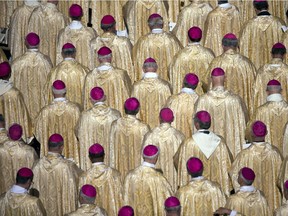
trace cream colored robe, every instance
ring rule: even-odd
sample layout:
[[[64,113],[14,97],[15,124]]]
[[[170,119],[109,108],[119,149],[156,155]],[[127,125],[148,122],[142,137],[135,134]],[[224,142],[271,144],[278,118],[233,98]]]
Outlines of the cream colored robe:
[[[68,214],[65,214],[65,216],[106,216],[108,215],[105,209],[99,207],[95,205],[89,204],[82,204],[77,210],[72,212]]]

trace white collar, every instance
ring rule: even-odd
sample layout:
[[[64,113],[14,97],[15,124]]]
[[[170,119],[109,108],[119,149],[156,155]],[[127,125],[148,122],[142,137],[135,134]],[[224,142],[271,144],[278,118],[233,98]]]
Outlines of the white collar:
[[[197,177],[191,178],[191,181],[200,180],[204,179],[204,177],[203,176],[199,176]]]
[[[75,59],[71,57],[64,58],[65,61],[71,60],[75,60]]]
[[[240,187],[240,191],[245,192],[252,192],[256,189],[251,185],[249,186],[242,186]]]
[[[91,164],[93,165],[91,166],[104,165],[104,162],[96,162]]]
[[[22,187],[17,185],[13,185],[11,189],[9,190],[13,193],[21,194],[28,193],[28,190]]]
[[[154,34],[158,34],[163,33],[163,29],[157,28],[154,29],[153,28],[151,32]]]
[[[36,52],[38,52],[38,49],[34,48],[30,49],[27,49],[27,51]]]
[[[261,144],[267,143],[265,141],[263,142],[252,142],[252,144],[259,145],[263,145]]]
[[[153,168],[155,168],[155,164],[154,164],[147,162],[144,161],[142,164],[142,166]]]
[[[58,98],[54,98],[54,100],[52,101],[57,102],[61,102],[66,101],[66,98],[64,97],[60,97]]]
[[[32,7],[40,5],[39,1],[37,0],[25,0],[24,3],[25,5],[30,6],[34,6]]]
[[[200,45],[202,43],[198,42],[191,42],[188,44],[195,45]]]
[[[267,102],[278,102],[283,101],[283,98],[281,94],[277,93],[273,94],[272,94],[268,96],[267,97]]]
[[[158,78],[158,74],[154,72],[147,72],[143,74],[143,77],[144,79],[149,78]]]
[[[101,102],[98,102],[94,103],[94,106],[98,105],[102,105],[106,103],[99,101]]]
[[[82,28],[83,26],[81,22],[76,20],[74,20],[70,23],[69,27],[70,29],[74,29],[77,30]]]
[[[100,66],[97,68],[97,69],[101,71],[103,71],[111,69],[113,67],[110,65],[105,64]]]
[[[184,93],[191,94],[195,94],[196,93],[193,89],[184,87],[184,88],[181,89],[181,92]]]
[[[229,3],[225,3],[223,4],[222,4],[217,5],[221,8],[228,9],[226,8],[230,8],[233,6]]]

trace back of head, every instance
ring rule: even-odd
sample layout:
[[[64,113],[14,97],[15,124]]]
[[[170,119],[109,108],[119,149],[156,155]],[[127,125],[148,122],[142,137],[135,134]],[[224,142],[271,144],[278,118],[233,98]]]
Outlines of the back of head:
[[[11,68],[9,62],[5,61],[1,63],[0,64],[0,79],[5,80],[9,80],[11,73]]]
[[[19,169],[16,176],[16,184],[19,185],[19,184],[21,185],[26,184],[30,179],[32,182],[33,178],[34,174],[33,174],[32,170],[26,167],[22,167],[24,168]]]
[[[287,179],[284,183],[284,188],[283,186],[284,190],[284,195],[286,200],[288,200],[288,181]]]
[[[149,72],[156,72],[158,68],[158,66],[156,60],[150,57],[146,59],[143,64],[143,71],[144,73]]]
[[[96,143],[91,146],[90,145],[89,152],[89,157],[92,163],[99,162],[103,162],[104,160],[105,152],[103,146],[97,143]]]
[[[267,128],[265,124],[261,121],[256,121],[252,124],[251,129],[251,133],[253,141],[258,141],[260,142],[265,140],[265,136],[267,135]]]
[[[63,58],[67,58],[70,57],[75,58],[76,56],[76,50],[75,46],[71,43],[67,43],[63,45],[62,48],[62,54]]]
[[[48,143],[48,147],[49,151],[60,151],[60,148],[64,145],[64,141],[62,136],[60,134],[56,134],[56,133],[52,135],[49,138]]]
[[[173,122],[174,118],[174,116],[173,111],[169,108],[162,108],[160,111],[159,118],[160,116],[160,122],[165,123],[169,123]]]
[[[188,31],[188,36],[191,42],[200,42],[202,38],[202,31],[199,27],[195,26],[191,27]]]
[[[101,29],[105,32],[109,31],[115,27],[116,23],[116,22],[113,16],[109,15],[106,15],[102,18],[101,23]]]
[[[121,207],[119,211],[118,212],[118,216],[134,216],[134,209],[130,206],[126,205],[126,206]]]
[[[197,177],[202,176],[203,171],[204,169],[202,161],[198,158],[196,157],[193,157],[189,158],[186,164],[187,170],[189,174],[192,178],[196,178]]]
[[[253,3],[254,8],[259,11],[266,10],[268,10],[269,6],[268,2],[265,0],[254,0]]]
[[[40,40],[39,36],[35,33],[33,32],[29,32],[31,33],[27,34],[26,39],[26,45],[28,49],[37,49],[39,46]]]
[[[112,53],[111,49],[105,46],[103,47],[102,47],[98,50],[97,55],[98,53],[98,59],[100,63],[106,62],[111,63],[112,59]]]
[[[159,152],[159,148],[156,146],[151,144],[146,146],[145,146],[142,152],[143,157],[144,161],[150,162],[151,163],[156,164],[158,158]]]
[[[166,199],[164,204],[165,208],[166,216],[180,216],[181,212],[181,207],[179,199],[176,197],[172,196]]]
[[[190,88],[194,90],[197,88],[199,81],[199,80],[198,76],[194,73],[189,73],[185,75],[183,82],[183,87]]]
[[[282,89],[281,84],[278,80],[273,80],[275,79],[271,80],[267,83],[266,91],[268,92],[268,95],[277,93],[281,93]]]
[[[80,204],[94,204],[96,199],[96,195],[97,195],[96,189],[93,185],[87,184],[85,185],[83,185],[80,191],[80,196],[79,200]]]
[[[5,119],[3,115],[4,114],[0,114],[0,128],[5,128]]]
[[[281,43],[277,43],[275,44],[274,44],[272,48],[271,53],[273,57],[283,57],[286,53],[286,47]]]
[[[23,130],[21,126],[22,125],[17,124],[13,124],[9,127],[8,134],[9,138],[14,141],[20,140],[22,136],[23,132]]]
[[[83,15],[83,11],[81,6],[77,4],[72,4],[69,9],[69,16],[70,16],[72,20],[81,20],[81,18]]]
[[[136,115],[139,111],[140,107],[140,103],[137,98],[133,97],[129,98],[125,101],[124,106],[125,113],[128,115]]]
[[[157,14],[153,14],[149,16],[148,20],[148,24],[150,28],[151,29],[160,28],[162,29],[164,24],[163,17],[162,19],[161,15]]]
[[[247,167],[243,167],[239,172],[239,177],[241,180],[238,179],[238,183],[239,181],[240,185],[243,184],[247,186],[248,186],[252,185],[255,179],[255,174],[253,170]]]
[[[199,127],[198,131],[200,129],[206,129],[206,130],[210,128],[211,124],[211,118],[210,114],[206,111],[202,110],[203,111],[199,111],[195,114],[194,119],[195,124],[198,123]]]
[[[238,40],[236,36],[232,33],[229,33],[225,35],[222,40],[222,45],[223,47],[236,48],[238,47]]]
[[[223,69],[221,68],[214,68],[211,73],[212,86],[215,87],[220,86],[224,86],[225,77],[225,73]]]

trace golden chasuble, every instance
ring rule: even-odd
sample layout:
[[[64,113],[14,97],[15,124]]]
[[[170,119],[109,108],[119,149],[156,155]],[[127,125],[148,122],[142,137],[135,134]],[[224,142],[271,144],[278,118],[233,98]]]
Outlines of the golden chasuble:
[[[284,204],[274,211],[274,215],[277,216],[284,216],[288,215],[288,203],[286,203]]]
[[[104,209],[97,206],[93,204],[82,204],[77,210],[72,212],[68,214],[65,214],[65,216],[106,216],[108,215],[106,211]]]
[[[1,63],[5,61],[8,61],[6,56],[3,50],[2,49],[1,47],[0,50],[0,61]]]

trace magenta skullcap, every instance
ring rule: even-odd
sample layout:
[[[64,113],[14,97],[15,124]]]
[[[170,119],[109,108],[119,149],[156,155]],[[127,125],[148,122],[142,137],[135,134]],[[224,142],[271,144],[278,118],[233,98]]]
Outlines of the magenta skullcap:
[[[30,178],[33,177],[33,171],[30,169],[26,167],[22,167],[24,168],[19,169],[17,173],[18,176],[26,178]]]
[[[249,181],[254,181],[255,177],[255,174],[253,170],[247,167],[243,167],[240,171],[243,178],[244,178]]]
[[[130,111],[134,111],[138,109],[139,109],[140,103],[137,98],[133,97],[129,98],[125,101],[124,106],[126,110]]]
[[[8,132],[10,139],[15,141],[20,139],[21,138],[23,133],[23,129],[22,129],[21,125],[17,124],[12,124],[9,128]]]
[[[71,43],[67,43],[62,46],[62,50],[69,49],[75,49],[75,46]]]
[[[173,208],[181,207],[180,206],[180,202],[178,198],[174,196],[172,196],[166,199],[164,204],[166,209]]]
[[[28,45],[32,46],[36,46],[39,45],[40,42],[40,38],[39,37],[36,33],[33,32],[29,33],[26,37],[26,43],[27,41]]]
[[[151,144],[146,146],[145,146],[143,150],[143,157],[146,158],[151,158],[151,159],[156,157],[159,153],[159,150],[157,146]]]
[[[118,213],[118,216],[134,216],[134,211],[132,207],[127,205],[128,206],[125,206],[121,207],[121,208]]]
[[[173,111],[169,108],[163,108],[162,110],[161,108],[160,114],[160,118],[163,122],[167,122],[169,123],[173,122],[174,118],[174,116]]]
[[[99,54],[97,55],[104,56],[108,55],[112,53],[111,49],[105,46],[103,47],[101,47],[98,51],[97,53]]]
[[[237,40],[237,38],[235,34],[231,33],[228,33],[222,38],[226,39]]]
[[[56,133],[50,136],[48,141],[52,143],[59,143],[64,141],[62,136],[59,134]]]
[[[274,80],[270,80],[267,84],[267,86],[281,86],[281,84],[278,80],[272,79]]]
[[[84,195],[92,198],[96,197],[97,191],[96,193],[96,188],[93,186],[89,184],[85,184],[87,185],[83,185],[81,189],[81,191]]]
[[[225,74],[224,70],[221,68],[214,68],[211,73],[211,76],[224,76]]]
[[[103,98],[104,96],[104,92],[102,88],[100,87],[95,87],[91,89],[90,93],[90,97],[94,100],[99,100]]]
[[[102,19],[101,21],[101,25],[110,25],[116,22],[113,16],[109,15],[105,15]]]
[[[211,118],[210,114],[206,111],[202,110],[203,111],[198,111],[195,115],[196,118],[200,120],[198,121],[204,122],[202,123],[206,123],[211,122]]]
[[[281,43],[275,43],[272,48],[273,49],[286,49],[286,47]]]
[[[69,13],[70,17],[82,17],[83,13],[82,7],[80,5],[76,4],[72,4],[70,8],[69,9]]]
[[[201,39],[202,37],[202,30],[198,27],[196,26],[194,26],[188,30],[188,35],[190,39]]]
[[[61,80],[57,80],[53,82],[52,89],[53,93],[58,94],[64,94],[66,91],[66,87],[65,83]]]
[[[154,13],[150,15],[148,19],[148,20],[156,18],[162,18],[161,15],[157,14],[158,13]]]
[[[267,132],[267,128],[265,124],[263,122],[259,121],[255,121],[252,125],[252,130],[253,134],[257,137],[262,137],[266,136]]]
[[[288,180],[286,180],[284,184],[284,189],[288,190]]]
[[[0,77],[4,77],[8,76],[11,72],[11,68],[9,63],[6,61],[5,61],[1,63],[0,66]]]
[[[104,149],[103,146],[97,143],[96,143],[92,145],[91,145],[89,149],[89,153],[94,154],[103,154],[104,153]]]
[[[198,158],[194,157],[190,157],[192,158],[189,158],[186,164],[188,171],[193,174],[194,173],[198,173],[202,171],[203,169],[203,165],[202,161]]]
[[[198,85],[199,81],[199,79],[197,75],[193,73],[189,73],[185,75],[184,81],[188,84],[193,85],[193,86]]]
[[[146,63],[156,63],[156,60],[150,57],[148,58],[144,61],[144,65]]]

